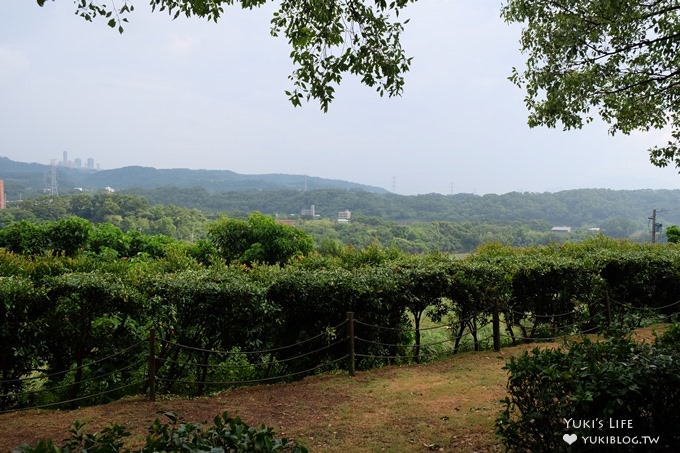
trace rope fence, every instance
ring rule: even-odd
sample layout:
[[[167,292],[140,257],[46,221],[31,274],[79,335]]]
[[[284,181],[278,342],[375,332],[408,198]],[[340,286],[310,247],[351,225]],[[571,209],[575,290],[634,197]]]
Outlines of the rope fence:
[[[144,349],[145,341],[140,341],[103,357],[92,360],[86,360],[80,365],[56,372],[48,372],[42,368],[31,371],[30,375],[17,379],[0,380],[0,414],[20,410],[63,407],[79,402],[102,403],[129,394],[129,390],[134,387],[141,391],[145,382],[147,382],[145,364],[147,360]]]
[[[64,370],[35,369],[18,378],[0,380],[0,413],[35,409],[73,407],[80,404],[97,404],[129,394],[146,394],[149,400],[155,401],[157,392],[194,395],[241,386],[284,382],[317,373],[343,369],[353,376],[358,362],[362,369],[381,364],[411,363],[438,359],[465,350],[492,349],[499,352],[503,345],[537,341],[556,341],[568,337],[596,333],[603,328],[603,324],[594,324],[580,310],[551,314],[512,310],[505,312],[495,306],[490,310],[463,318],[460,313],[447,323],[416,328],[412,325],[380,326],[354,318],[354,313],[347,313],[347,319],[314,335],[284,346],[265,348],[261,350],[219,349],[183,344],[172,339],[156,338],[157,332],[152,329],[146,340],[139,341],[103,357],[96,357]],[[680,308],[680,300],[658,307],[638,307],[608,298],[605,325],[613,321],[619,307],[629,315],[642,317],[651,313],[655,319],[678,319],[680,311],[671,311],[675,307]],[[554,321],[572,316],[567,324],[561,325]]]

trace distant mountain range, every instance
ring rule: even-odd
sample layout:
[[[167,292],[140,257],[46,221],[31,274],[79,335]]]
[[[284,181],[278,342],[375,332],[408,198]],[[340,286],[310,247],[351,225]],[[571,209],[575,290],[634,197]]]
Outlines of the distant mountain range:
[[[431,194],[407,196],[392,193],[380,188],[343,181],[296,175],[277,174],[259,175],[244,175],[229,171],[177,169],[159,169],[144,167],[130,167],[98,171],[18,162],[0,156],[0,179],[4,179],[8,202],[35,197],[50,189],[54,170],[60,195],[83,192],[98,193],[109,187],[121,192],[143,196],[152,204],[173,205],[197,209],[215,214],[226,213],[243,214],[254,211],[275,215],[298,214],[314,205],[320,217],[335,218],[340,211],[351,210],[354,217],[370,217],[376,221],[389,220],[401,223],[439,221],[478,224],[500,224],[586,227],[601,228],[620,237],[626,237],[633,231],[649,230],[652,211],[657,209],[657,222],[665,225],[680,225],[680,190],[649,190],[576,189],[551,193],[527,193],[513,192],[500,195],[457,194],[453,195]]]
[[[388,193],[385,189],[351,182],[303,175],[275,174],[247,175],[225,170],[158,169],[149,167],[131,166],[115,169],[98,171],[85,169],[78,169],[59,165],[55,167],[56,186],[59,193],[70,193],[76,191],[101,191],[108,187],[118,190],[143,189],[147,190],[163,187],[192,188],[201,188],[211,193],[230,191],[263,190],[317,190],[321,189],[354,190],[376,193]],[[49,192],[52,188],[52,166],[42,164],[17,162],[5,157],[0,157],[0,179],[5,179],[5,190],[8,200],[27,198]]]

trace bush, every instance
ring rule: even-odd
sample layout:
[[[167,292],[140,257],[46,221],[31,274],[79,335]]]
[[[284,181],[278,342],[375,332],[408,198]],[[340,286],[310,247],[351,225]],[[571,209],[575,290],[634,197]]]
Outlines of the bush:
[[[616,338],[600,343],[588,341],[568,345],[568,349],[544,350],[536,349],[517,358],[511,358],[506,367],[510,374],[507,386],[509,394],[503,402],[506,407],[496,421],[498,433],[508,451],[571,451],[564,439],[565,435],[577,435],[578,451],[639,451],[633,442],[648,442],[643,436],[659,437],[658,445],[646,445],[643,451],[651,451],[655,448],[680,447],[680,435],[677,430],[680,420],[680,344],[661,340],[656,345],[638,344],[629,339]],[[629,421],[621,428],[622,420]]]
[[[226,412],[221,416],[214,417],[214,425],[207,428],[195,423],[178,423],[175,413],[165,413],[170,423],[162,423],[156,418],[149,430],[145,445],[140,450],[133,450],[138,453],[165,452],[212,452],[217,453],[278,452],[307,453],[306,448],[284,438],[275,437],[272,430],[263,425],[259,428],[251,427],[244,423],[238,418],[230,418]],[[83,423],[76,421],[71,431],[71,437],[65,441],[61,447],[55,445],[52,440],[42,440],[35,447],[20,446],[15,453],[132,453],[131,449],[125,448],[122,439],[130,434],[121,426],[116,425],[103,429],[101,433],[87,434],[83,431]]]

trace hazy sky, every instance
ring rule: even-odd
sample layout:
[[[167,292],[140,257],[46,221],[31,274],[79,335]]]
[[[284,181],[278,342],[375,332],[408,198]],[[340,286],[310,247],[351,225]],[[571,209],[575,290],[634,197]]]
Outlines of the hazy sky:
[[[663,132],[611,137],[601,123],[579,131],[528,129],[522,91],[507,80],[512,67],[523,64],[518,48],[519,28],[506,26],[499,17],[500,0],[422,0],[407,9],[410,22],[403,40],[407,51],[414,59],[402,98],[381,98],[348,75],[328,113],[323,114],[315,102],[294,109],[283,92],[291,86],[287,77],[292,69],[286,39],[269,36],[271,6],[250,12],[228,7],[224,18],[216,24],[197,19],[171,21],[165,13],[151,13],[147,0],[134,1],[136,8],[122,36],[101,22],[89,23],[74,15],[73,0],[57,0],[40,9],[33,0],[3,0],[0,6],[0,155],[16,160],[45,163],[67,151],[72,159],[92,157],[103,169],[134,165],[164,168],[227,169],[242,173],[288,173],[342,179],[378,186],[403,194],[467,192],[479,193],[537,192],[599,187],[623,189],[680,187],[680,177],[674,169],[659,169],[649,164],[647,146],[665,142]]]

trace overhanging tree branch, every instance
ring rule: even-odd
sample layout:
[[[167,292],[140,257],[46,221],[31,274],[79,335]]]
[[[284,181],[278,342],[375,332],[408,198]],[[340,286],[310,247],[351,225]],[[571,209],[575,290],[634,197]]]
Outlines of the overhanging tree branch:
[[[296,67],[289,77],[294,88],[286,92],[292,104],[298,106],[305,100],[316,99],[323,110],[327,111],[334,97],[335,89],[346,73],[357,75],[364,84],[375,89],[382,96],[400,96],[403,90],[404,75],[410,68],[411,58],[407,56],[401,44],[401,35],[408,20],[399,21],[400,12],[410,3],[417,0],[313,0],[277,0],[278,8],[271,19],[271,31],[274,36],[281,35],[288,39],[291,50],[290,57]],[[149,0],[152,11],[167,12],[173,19],[183,15],[190,17],[198,17],[217,22],[222,17],[227,6],[238,5],[247,10],[262,6],[272,0]],[[89,21],[99,18],[106,20],[108,25],[122,33],[124,24],[135,8],[127,0],[120,0],[124,5],[118,8],[114,2],[110,6],[98,0],[73,0],[76,14]],[[48,0],[36,0],[39,6],[44,6]]]

